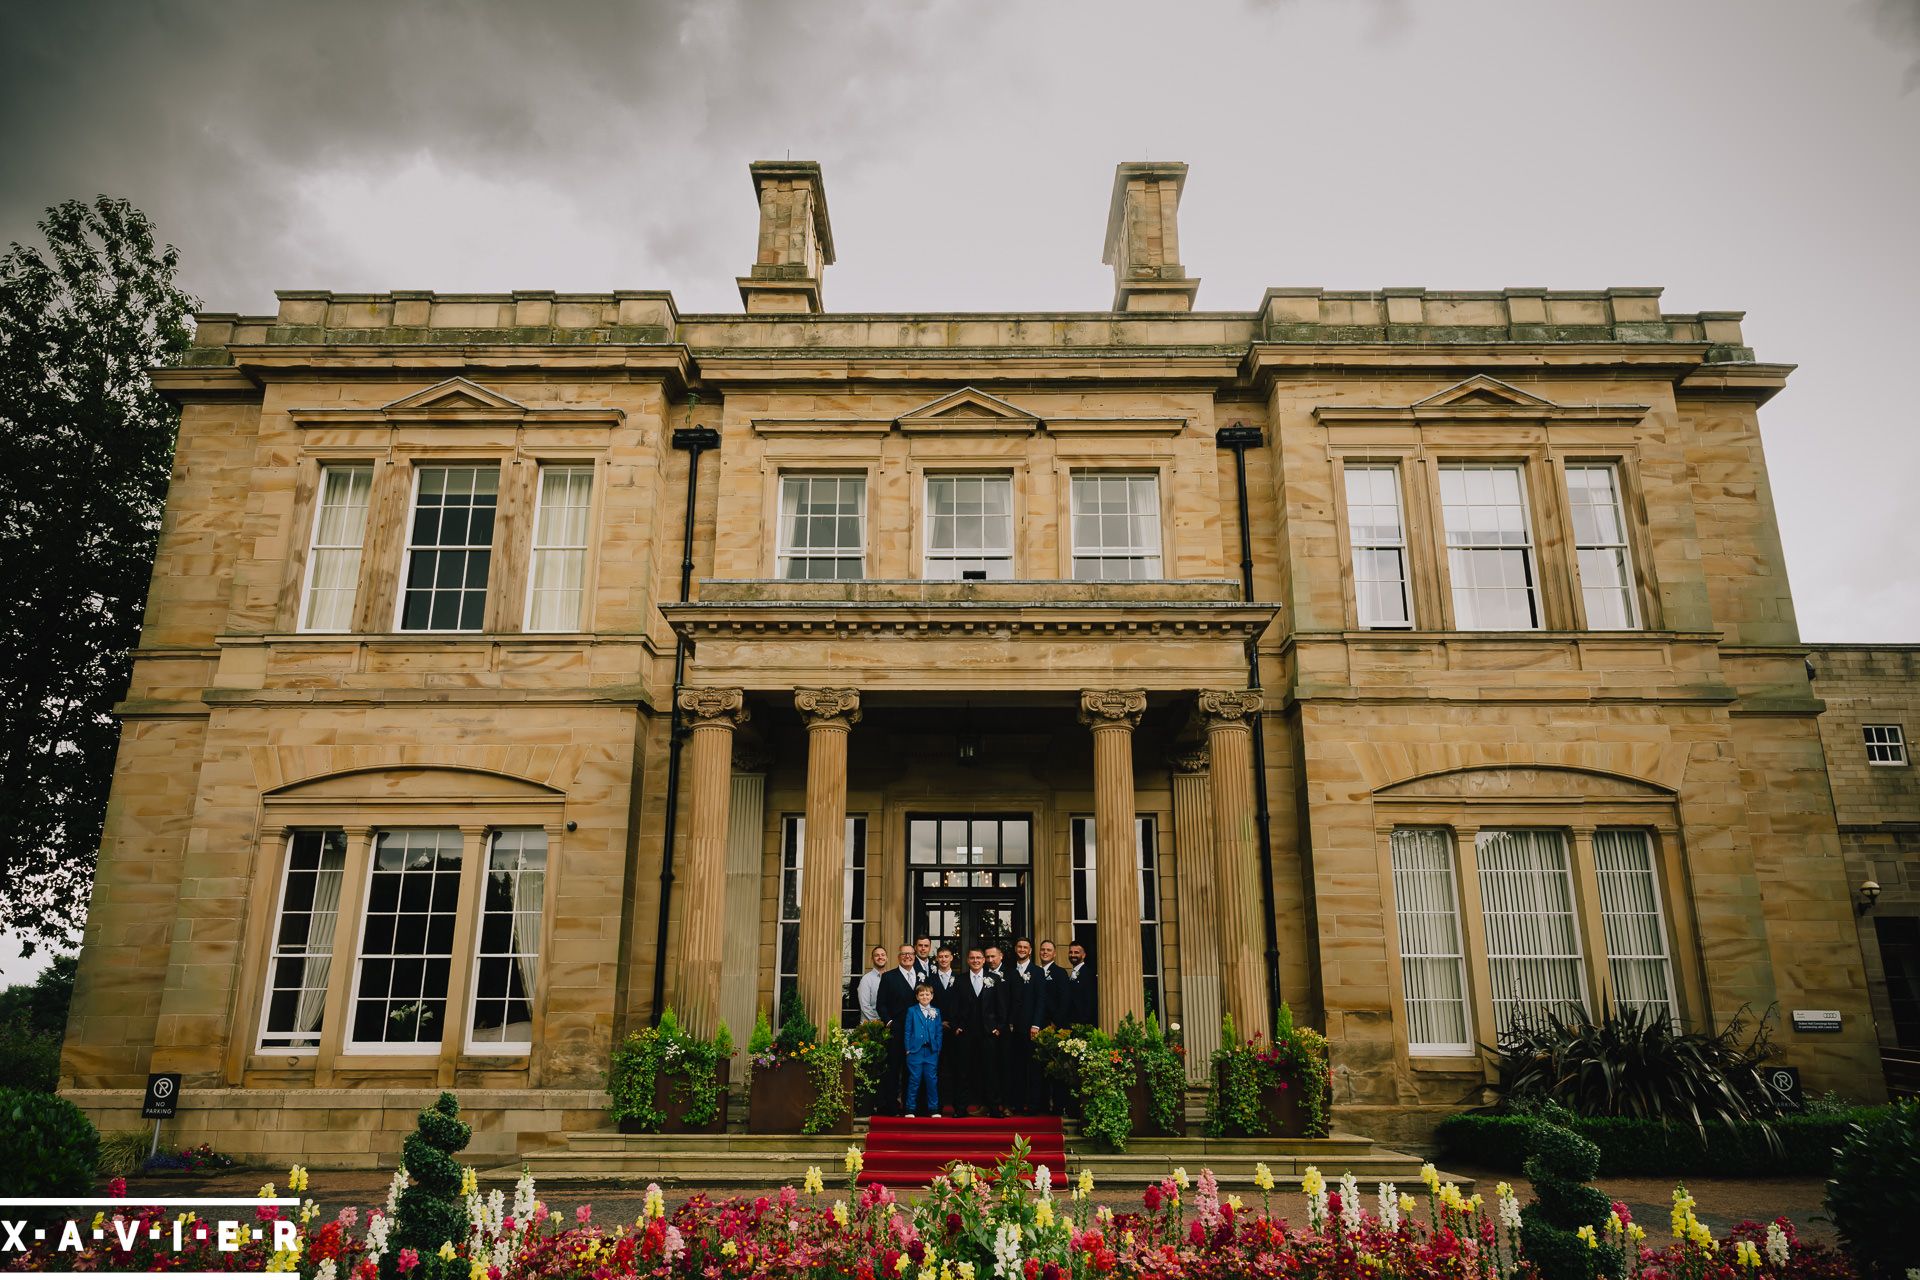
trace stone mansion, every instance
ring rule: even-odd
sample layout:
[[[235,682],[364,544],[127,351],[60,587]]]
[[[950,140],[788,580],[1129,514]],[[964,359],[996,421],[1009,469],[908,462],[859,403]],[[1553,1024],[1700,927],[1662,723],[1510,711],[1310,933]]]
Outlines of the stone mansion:
[[[62,1065],[63,1091],[109,1127],[130,1128],[147,1071],[181,1071],[198,1138],[237,1153],[352,1164],[387,1158],[423,1088],[458,1087],[485,1150],[509,1157],[601,1123],[612,1045],[668,1005],[697,1030],[746,1032],[791,987],[817,1020],[852,1016],[847,989],[874,943],[1080,938],[1093,950],[1103,1020],[1146,1011],[1182,1026],[1198,1082],[1228,1014],[1242,1037],[1269,1029],[1280,1000],[1331,1040],[1336,1127],[1409,1142],[1483,1094],[1500,1029],[1528,1013],[1641,1004],[1698,1029],[1778,1008],[1777,1040],[1810,1089],[1883,1090],[1850,882],[1762,454],[1759,413],[1792,368],[1756,359],[1735,312],[1663,313],[1658,289],[1431,291],[1271,288],[1238,310],[1199,311],[1176,231],[1185,165],[1119,165],[1104,240],[1116,287],[1106,310],[1026,313],[832,313],[822,301],[835,241],[817,164],[753,164],[760,227],[737,313],[681,315],[669,293],[280,293],[277,315],[202,314],[189,361],[154,375],[183,418]],[[1839,1011],[1839,1031],[1795,1030],[1794,1009]]]

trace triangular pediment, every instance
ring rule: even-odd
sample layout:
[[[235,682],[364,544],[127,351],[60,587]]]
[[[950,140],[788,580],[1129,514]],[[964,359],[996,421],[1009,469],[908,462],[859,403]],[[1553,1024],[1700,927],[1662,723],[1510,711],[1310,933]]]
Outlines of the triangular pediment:
[[[1416,403],[1412,408],[1423,409],[1466,407],[1553,408],[1553,402],[1486,375],[1476,375]]]
[[[964,387],[900,415],[896,420],[902,430],[915,431],[963,430],[968,431],[1031,431],[1040,427],[1040,418],[1009,402],[971,387]]]
[[[454,377],[404,397],[383,407],[387,413],[502,411],[523,415],[528,409],[519,402],[464,378]]]

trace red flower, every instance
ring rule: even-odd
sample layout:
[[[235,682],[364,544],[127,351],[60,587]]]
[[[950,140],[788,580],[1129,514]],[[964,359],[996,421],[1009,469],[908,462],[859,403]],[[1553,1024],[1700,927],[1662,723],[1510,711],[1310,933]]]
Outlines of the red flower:
[[[1093,1254],[1093,1266],[1097,1272],[1104,1273],[1111,1271],[1117,1262],[1117,1254],[1112,1250],[1104,1247],[1095,1250]]]
[[[1196,1218],[1189,1224],[1188,1237],[1189,1243],[1197,1247],[1205,1244],[1206,1240],[1205,1230],[1201,1222]]]
[[[116,1198],[125,1197],[127,1184],[124,1177],[114,1177],[109,1184],[110,1195]]]
[[[1029,1258],[1024,1262],[1023,1273],[1026,1280],[1038,1280],[1040,1269],[1040,1265],[1037,1259]]]
[[[1061,1280],[1062,1273],[1057,1263],[1048,1262],[1042,1269],[1041,1280]]]
[[[946,1233],[950,1237],[959,1233],[962,1229],[964,1224],[961,1215],[957,1213],[950,1213],[946,1216],[945,1223]]]
[[[1156,1212],[1161,1208],[1162,1197],[1158,1184],[1150,1184],[1143,1193],[1143,1202],[1148,1213]]]

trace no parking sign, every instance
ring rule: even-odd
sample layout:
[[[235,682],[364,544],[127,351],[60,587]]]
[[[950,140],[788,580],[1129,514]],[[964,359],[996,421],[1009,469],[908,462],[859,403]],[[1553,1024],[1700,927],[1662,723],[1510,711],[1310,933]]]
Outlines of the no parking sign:
[[[143,1118],[156,1119],[172,1118],[176,1115],[181,1079],[181,1075],[177,1073],[156,1073],[148,1076],[141,1114]]]

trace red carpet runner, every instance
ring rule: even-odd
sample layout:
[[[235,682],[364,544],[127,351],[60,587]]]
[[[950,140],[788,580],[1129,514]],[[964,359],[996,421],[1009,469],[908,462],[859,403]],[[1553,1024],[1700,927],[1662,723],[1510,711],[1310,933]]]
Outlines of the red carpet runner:
[[[1053,1186],[1065,1186],[1066,1155],[1061,1120],[1052,1116],[941,1118],[904,1118],[875,1116],[871,1120],[864,1151],[860,1184],[881,1183],[891,1187],[925,1186],[951,1162],[962,1159],[979,1168],[995,1168],[1008,1154],[1016,1136],[1025,1137],[1031,1148],[1030,1163],[1047,1165]]]

